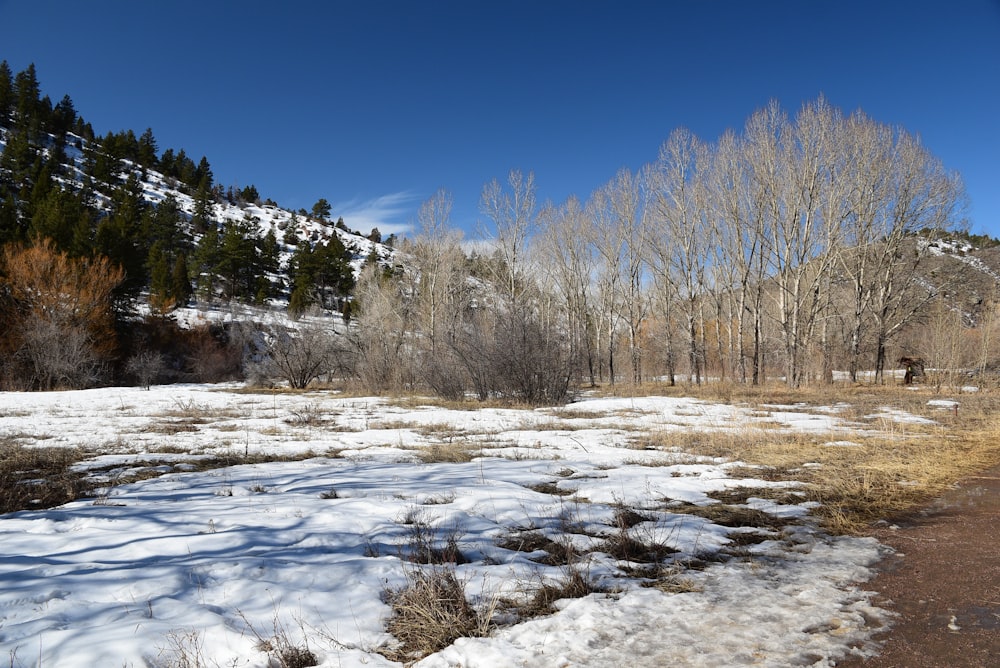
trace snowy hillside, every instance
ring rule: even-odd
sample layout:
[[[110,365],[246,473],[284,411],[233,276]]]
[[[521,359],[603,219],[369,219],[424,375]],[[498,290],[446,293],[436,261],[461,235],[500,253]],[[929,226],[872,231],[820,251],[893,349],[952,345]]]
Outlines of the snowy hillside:
[[[221,225],[228,221],[240,221],[250,217],[256,222],[261,236],[273,231],[281,246],[281,259],[282,273],[286,268],[294,247],[293,239],[309,241],[313,243],[330,240],[335,234],[352,256],[351,264],[356,277],[367,259],[374,254],[380,264],[387,266],[392,265],[394,252],[389,245],[371,240],[361,232],[348,229],[347,225],[339,226],[330,220],[313,217],[302,211],[294,212],[269,203],[231,203],[223,197],[212,204],[210,215],[215,222]],[[171,195],[189,222],[195,212],[196,200],[177,179],[168,178],[158,171],[144,168],[128,160],[122,160],[126,168],[120,177],[123,181],[132,173],[140,180],[144,201],[157,206]],[[55,176],[55,180],[63,186],[75,190],[86,180],[84,138],[68,133],[65,148],[64,174]],[[109,194],[116,185],[97,183],[93,188],[97,208],[107,210],[110,203]],[[0,127],[0,154],[6,147],[7,133]],[[201,236],[188,228],[195,245]]]

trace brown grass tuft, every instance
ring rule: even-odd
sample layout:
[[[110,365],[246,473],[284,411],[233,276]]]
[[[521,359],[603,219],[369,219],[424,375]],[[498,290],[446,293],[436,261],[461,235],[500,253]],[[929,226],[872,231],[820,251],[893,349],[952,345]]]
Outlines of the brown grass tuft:
[[[0,442],[0,514],[27,509],[41,509],[63,504],[89,494],[93,490],[82,474],[72,470],[72,466],[83,457],[82,451],[74,448],[48,447],[27,447],[9,438]]]
[[[381,651],[390,660],[408,662],[441,650],[461,637],[480,637],[486,635],[492,627],[493,606],[479,612],[465,597],[465,585],[458,577],[454,569],[446,567],[428,570],[414,569],[407,572],[406,583],[402,588],[385,591],[386,601],[392,609],[392,614],[387,623],[387,631],[396,638],[399,644],[392,648],[386,648]]]

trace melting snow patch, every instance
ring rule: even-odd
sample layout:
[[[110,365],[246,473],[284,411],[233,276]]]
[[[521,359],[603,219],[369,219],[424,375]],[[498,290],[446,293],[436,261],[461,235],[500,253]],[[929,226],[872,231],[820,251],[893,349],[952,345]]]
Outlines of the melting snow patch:
[[[884,419],[899,423],[920,424],[936,424],[936,421],[901,410],[885,407],[881,407],[877,413],[870,414],[865,416],[866,419]]]

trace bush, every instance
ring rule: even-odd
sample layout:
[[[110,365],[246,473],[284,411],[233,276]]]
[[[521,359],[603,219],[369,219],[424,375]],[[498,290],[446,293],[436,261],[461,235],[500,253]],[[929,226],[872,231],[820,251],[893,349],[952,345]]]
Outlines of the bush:
[[[285,381],[292,389],[304,389],[313,381],[330,372],[340,351],[333,331],[322,323],[314,321],[302,321],[297,329],[280,327],[271,332],[265,347],[265,356],[257,373],[265,379],[278,378]]]

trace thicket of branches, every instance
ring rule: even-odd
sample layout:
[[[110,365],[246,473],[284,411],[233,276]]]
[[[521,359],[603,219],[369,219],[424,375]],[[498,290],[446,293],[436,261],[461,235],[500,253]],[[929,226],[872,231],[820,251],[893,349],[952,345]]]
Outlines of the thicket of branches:
[[[485,256],[466,257],[456,232],[448,227],[449,197],[439,192],[419,211],[420,232],[402,247],[407,269],[392,276],[372,275],[359,286],[359,373],[371,389],[419,385],[450,397],[471,391],[482,397],[500,395],[527,401],[560,400],[576,382],[639,382],[653,378],[701,382],[710,376],[757,384],[769,376],[782,376],[790,386],[831,380],[834,368],[846,370],[855,381],[861,369],[874,369],[880,382],[895,350],[919,354],[933,347],[914,325],[942,319],[943,302],[962,274],[944,271],[926,247],[935,239],[963,229],[964,187],[914,136],[856,113],[846,117],[820,97],[790,118],[774,103],[752,115],[740,133],[730,132],[709,144],[685,130],[676,130],[662,146],[657,160],[634,173],[624,169],[582,203],[576,199],[536,207],[533,177],[512,171],[506,185],[493,181],[484,188],[480,210],[491,223],[493,247]]]

